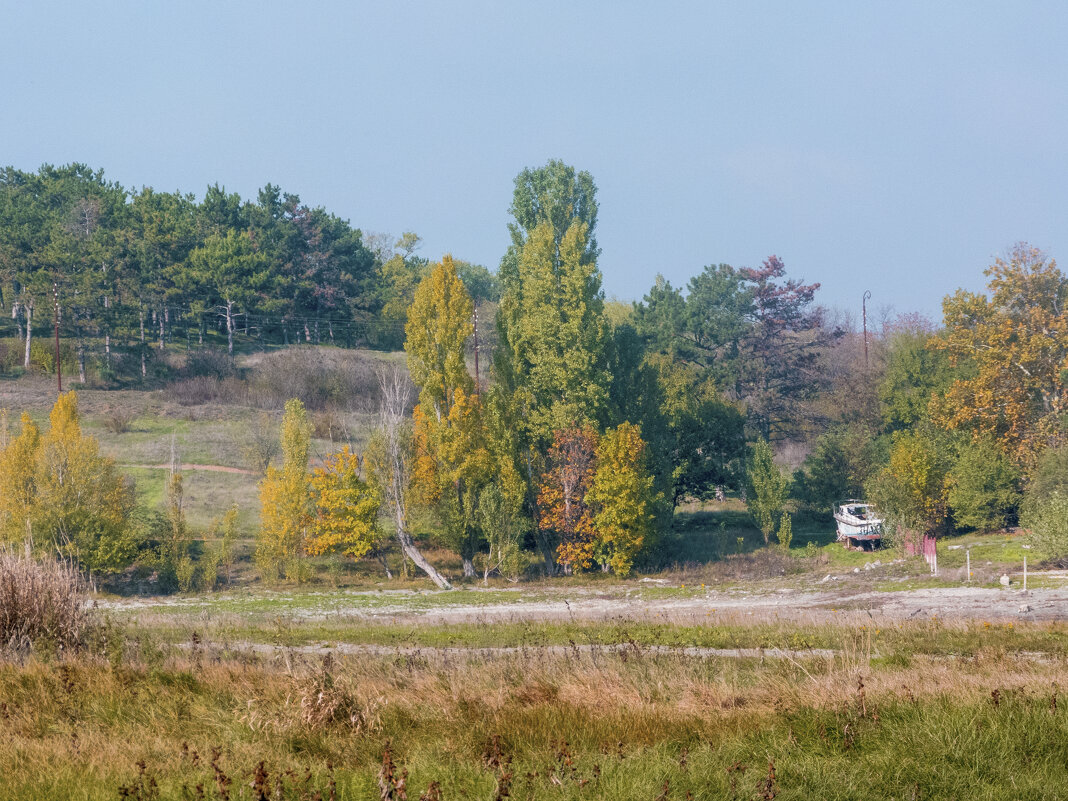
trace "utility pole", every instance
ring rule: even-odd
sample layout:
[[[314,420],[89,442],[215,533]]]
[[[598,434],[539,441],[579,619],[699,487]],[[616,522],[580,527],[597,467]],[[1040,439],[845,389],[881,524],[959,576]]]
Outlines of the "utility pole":
[[[474,306],[474,312],[473,327],[476,383],[476,396],[480,398],[479,358],[479,345],[477,324],[478,320],[477,301]]]
[[[866,290],[862,298],[862,317],[864,349],[865,368],[866,372],[869,368],[868,341],[866,319],[866,302],[871,296],[871,292]]]
[[[54,317],[55,339],[55,358],[57,374],[57,389],[59,394],[62,394],[61,360],[60,355],[59,322],[58,281],[54,281],[53,289],[54,291]]]

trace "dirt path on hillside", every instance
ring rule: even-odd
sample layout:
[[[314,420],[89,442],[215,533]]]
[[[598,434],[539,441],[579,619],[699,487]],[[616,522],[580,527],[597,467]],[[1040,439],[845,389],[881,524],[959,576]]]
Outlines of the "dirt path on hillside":
[[[246,475],[255,475],[253,471],[245,469],[218,465],[214,465],[183,463],[179,469],[183,471],[194,471],[215,472]],[[168,470],[172,469],[172,465],[168,464],[121,464],[120,467],[125,468],[153,469]]]

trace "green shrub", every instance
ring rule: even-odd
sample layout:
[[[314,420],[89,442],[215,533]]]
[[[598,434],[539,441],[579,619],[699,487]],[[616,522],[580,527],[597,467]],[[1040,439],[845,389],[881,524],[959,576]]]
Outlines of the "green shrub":
[[[877,468],[878,461],[876,444],[870,433],[859,427],[850,427],[827,432],[819,437],[803,464],[794,474],[792,494],[806,512],[824,512],[842,500],[862,496],[865,483]]]
[[[983,439],[963,446],[947,478],[948,500],[956,525],[963,527],[984,530],[1004,528],[1015,514],[1020,502],[1019,473],[1007,456],[991,440]]]
[[[195,586],[196,565],[188,554],[184,554],[178,561],[174,569],[176,579],[179,591],[185,593],[191,592]]]
[[[1059,563],[1068,560],[1068,495],[1056,491],[1041,503],[1037,503],[1030,515],[1030,525],[1034,542],[1048,558]]]
[[[1035,468],[1029,479],[1027,490],[1020,508],[1020,523],[1027,527],[1032,527],[1032,518],[1042,504],[1057,492],[1068,498],[1068,446],[1046,450],[1040,455]]]
[[[780,545],[785,552],[789,551],[792,539],[792,521],[790,515],[784,511],[781,518],[779,529],[777,533],[777,537]]]

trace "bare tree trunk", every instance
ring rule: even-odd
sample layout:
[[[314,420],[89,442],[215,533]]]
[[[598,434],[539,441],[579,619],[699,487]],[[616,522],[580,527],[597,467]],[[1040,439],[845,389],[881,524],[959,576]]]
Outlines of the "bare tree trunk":
[[[145,344],[146,339],[145,328],[145,318],[144,307],[142,303],[139,310],[140,328],[141,358],[141,373],[143,380],[147,375],[146,363]]]
[[[228,354],[232,360],[233,357],[233,336],[234,332],[233,309],[233,302],[227,298],[226,303],[226,320],[228,339]]]
[[[154,315],[158,317],[159,332],[158,341],[158,349],[162,351],[165,346],[165,327],[163,314],[161,310],[158,315]]]
[[[13,303],[11,315],[16,324],[18,341],[23,339],[23,329],[18,315],[21,309],[21,304],[17,301]]]
[[[380,548],[376,546],[373,550],[373,554],[378,560],[382,566],[388,580],[393,580],[393,575],[389,567],[385,552]]]
[[[32,302],[24,305],[24,311],[26,323],[25,353],[24,360],[24,366],[27,370],[30,366],[31,358],[32,323],[33,307]]]
[[[105,358],[107,366],[110,368],[111,364],[110,332],[110,328],[105,325],[104,333],[105,343]],[[108,295],[104,295],[104,304],[105,310],[110,309],[110,299]],[[106,275],[106,266],[104,269]]]
[[[405,421],[411,394],[411,386],[399,369],[395,368],[391,371],[382,373],[380,379],[382,398],[380,425],[385,443],[384,464],[379,466],[386,475],[381,476],[381,482],[384,488],[387,505],[394,519],[397,539],[403,553],[441,589],[452,589],[452,585],[428,562],[415,545],[409,530],[407,518],[407,498],[411,466],[406,442]]]

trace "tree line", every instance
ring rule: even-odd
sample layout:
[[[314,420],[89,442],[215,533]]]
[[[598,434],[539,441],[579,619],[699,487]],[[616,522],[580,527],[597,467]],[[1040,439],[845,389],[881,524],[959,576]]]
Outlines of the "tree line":
[[[128,189],[84,165],[76,164],[28,172],[9,167],[0,170],[0,306],[9,333],[22,343],[21,364],[30,367],[34,357],[34,338],[51,329],[57,294],[63,338],[73,341],[78,375],[84,380],[88,361],[98,365],[105,377],[123,373],[148,375],[153,357],[175,343],[203,344],[206,337],[223,340],[232,355],[235,335],[259,344],[326,343],[394,349],[403,343],[404,311],[429,262],[416,254],[420,238],[408,232],[396,240],[384,235],[367,235],[336,215],[268,183],[253,202],[213,184],[199,201],[193,194]],[[479,296],[493,296],[494,278],[486,268],[464,263],[462,273]]]
[[[740,494],[766,542],[789,547],[796,517],[827,520],[833,502],[866,494],[888,519],[888,540],[1026,523],[1054,557],[1068,553],[1063,510],[1068,501],[1064,383],[1068,374],[1068,282],[1052,260],[1033,248],[1018,246],[988,269],[988,293],[959,292],[945,299],[941,327],[914,315],[886,316],[867,330],[815,303],[819,285],[787,275],[784,261],[772,255],[756,268],[709,264],[681,289],[658,277],[641,301],[624,305],[605,299],[596,236],[598,205],[593,177],[557,160],[517,175],[511,208],[511,243],[495,275],[482,276],[449,256],[407,272],[411,250],[377,262],[379,280],[392,280],[409,375],[383,376],[380,424],[362,456],[344,449],[311,468],[307,414],[298,400],[287,405],[281,433],[283,465],[270,468],[262,484],[257,561],[265,575],[301,577],[305,556],[333,551],[382,558],[388,531],[404,556],[442,587],[450,583],[419,549],[416,520],[429,516],[438,539],[461,557],[465,576],[498,574],[516,579],[534,561],[548,575],[596,569],[627,575],[637,566],[657,564],[659,542],[680,503]],[[263,237],[234,228],[191,251],[187,269],[226,276],[219,263],[259,263]],[[0,480],[12,481],[21,454],[45,439],[26,425],[3,449]],[[495,313],[492,347],[475,347],[475,307],[483,299]],[[247,301],[222,289],[214,297],[230,334]],[[0,515],[9,539],[34,524],[12,501]],[[172,481],[169,505],[180,508],[180,481]],[[180,531],[174,510],[159,531]],[[48,525],[71,543],[73,529]],[[189,571],[180,547],[171,562]],[[127,509],[117,492],[107,508]]]

